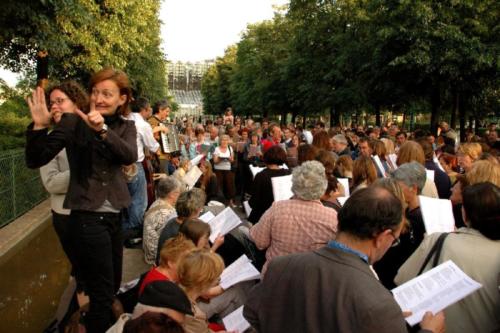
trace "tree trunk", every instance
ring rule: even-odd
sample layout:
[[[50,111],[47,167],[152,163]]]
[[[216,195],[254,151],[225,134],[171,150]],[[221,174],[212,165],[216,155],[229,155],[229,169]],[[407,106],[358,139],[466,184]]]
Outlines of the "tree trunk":
[[[302,124],[304,131],[306,128],[306,112],[307,114],[305,107],[303,110],[303,118],[302,120],[303,124]]]
[[[463,106],[463,99],[461,98],[459,98],[458,103],[459,112],[460,132],[460,142],[465,142],[465,136],[466,138],[465,131],[465,126],[466,118],[465,109]]]
[[[432,91],[431,100],[431,113],[430,130],[433,135],[437,135],[438,123],[439,119],[440,103],[440,91],[439,86],[436,86],[434,90]]]
[[[286,125],[286,121],[288,113],[285,109],[283,112],[282,110],[281,116],[281,120],[280,124],[282,125]]]
[[[295,124],[296,119],[297,115],[297,111],[298,110],[294,109],[292,111],[292,118],[291,120],[292,124]]]
[[[37,53],[36,60],[37,85],[38,86],[42,87],[44,90],[48,85],[48,52],[46,51],[40,51]]]
[[[406,118],[407,114],[405,109],[403,112],[403,117],[401,126],[401,130],[404,130],[405,126]]]
[[[381,125],[381,109],[380,105],[376,104],[375,107],[376,122],[376,126],[380,127]]]
[[[452,92],[453,104],[451,112],[450,127],[450,128],[455,129],[456,129],[456,116],[459,111],[459,100],[460,96],[457,90],[455,89],[454,88]]]

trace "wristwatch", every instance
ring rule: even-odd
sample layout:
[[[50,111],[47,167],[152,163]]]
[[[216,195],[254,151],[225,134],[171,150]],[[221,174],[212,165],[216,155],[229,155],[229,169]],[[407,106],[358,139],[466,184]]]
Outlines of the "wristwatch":
[[[102,129],[98,132],[98,135],[103,139],[105,138],[108,131],[108,127],[107,124],[103,124],[103,125]]]

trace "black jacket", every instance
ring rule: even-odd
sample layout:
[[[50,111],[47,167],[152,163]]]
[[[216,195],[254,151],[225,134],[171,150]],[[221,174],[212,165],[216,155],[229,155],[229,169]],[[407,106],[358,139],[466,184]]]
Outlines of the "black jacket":
[[[64,114],[61,120],[49,134],[48,129],[34,130],[32,123],[26,132],[27,140],[25,152],[27,165],[30,168],[38,168],[50,162],[62,149],[66,147],[70,168],[70,183],[64,204],[64,208],[76,210],[94,211],[103,205],[104,201],[108,200],[114,208],[118,210],[128,207],[130,201],[130,197],[125,178],[121,169],[121,165],[129,165],[137,161],[136,129],[133,121],[125,120],[121,118],[109,126],[106,138],[102,141],[97,134],[91,143],[91,170],[87,186],[82,185],[77,178],[77,171],[80,166],[78,156],[81,152],[76,143],[75,128],[80,119],[76,114]]]

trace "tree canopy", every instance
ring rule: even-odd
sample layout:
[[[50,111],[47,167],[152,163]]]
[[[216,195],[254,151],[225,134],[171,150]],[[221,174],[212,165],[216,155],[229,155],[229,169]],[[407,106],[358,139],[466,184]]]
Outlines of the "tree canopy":
[[[10,0],[3,4],[0,14],[0,65],[17,72],[36,67],[40,71],[40,62],[36,61],[41,52],[46,52],[49,60],[48,75],[51,80],[60,80],[70,78],[75,78],[85,83],[92,72],[96,71],[107,65],[124,70],[128,73],[138,94],[157,100],[166,97],[166,69],[164,55],[160,47],[160,22],[159,18],[160,0],[132,0],[128,1],[112,0],[103,1],[91,0],[40,0],[36,1],[18,0],[14,1]]]
[[[225,59],[231,70],[224,77],[224,82],[229,81],[229,91],[222,104],[214,101],[221,98],[207,87],[221,87],[220,65],[216,64],[205,76],[202,91],[206,109],[218,113],[226,106],[233,106],[236,113],[259,115],[297,113],[308,115],[330,113],[333,123],[338,123],[341,117],[361,113],[374,113],[379,123],[381,111],[410,112],[415,109],[424,110],[431,114],[431,128],[435,130],[438,120],[450,116],[453,126],[456,113],[463,120],[467,115],[478,118],[490,113],[500,114],[499,90],[500,56],[498,15],[500,11],[500,2],[492,0],[405,1],[385,0],[291,0],[287,10],[276,13],[274,19],[248,26],[236,48],[236,59]]]

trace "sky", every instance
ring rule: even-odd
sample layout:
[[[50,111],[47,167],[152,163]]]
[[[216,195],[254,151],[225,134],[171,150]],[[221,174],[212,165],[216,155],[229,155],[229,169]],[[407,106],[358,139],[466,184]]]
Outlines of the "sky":
[[[223,55],[225,48],[239,41],[242,33],[248,24],[262,21],[273,17],[273,5],[282,5],[288,3],[288,0],[163,0],[160,17],[163,23],[161,32],[163,43],[163,48],[168,60],[177,61],[200,61],[214,58]],[[6,80],[9,85],[14,85],[17,80],[17,75],[0,67],[0,78]]]
[[[273,5],[281,5],[289,2],[285,0],[164,0],[159,18],[163,21],[162,32],[163,46],[169,60],[178,61],[198,61],[222,56],[226,47],[239,41],[242,33],[245,29],[248,23],[254,23],[274,17]]]

